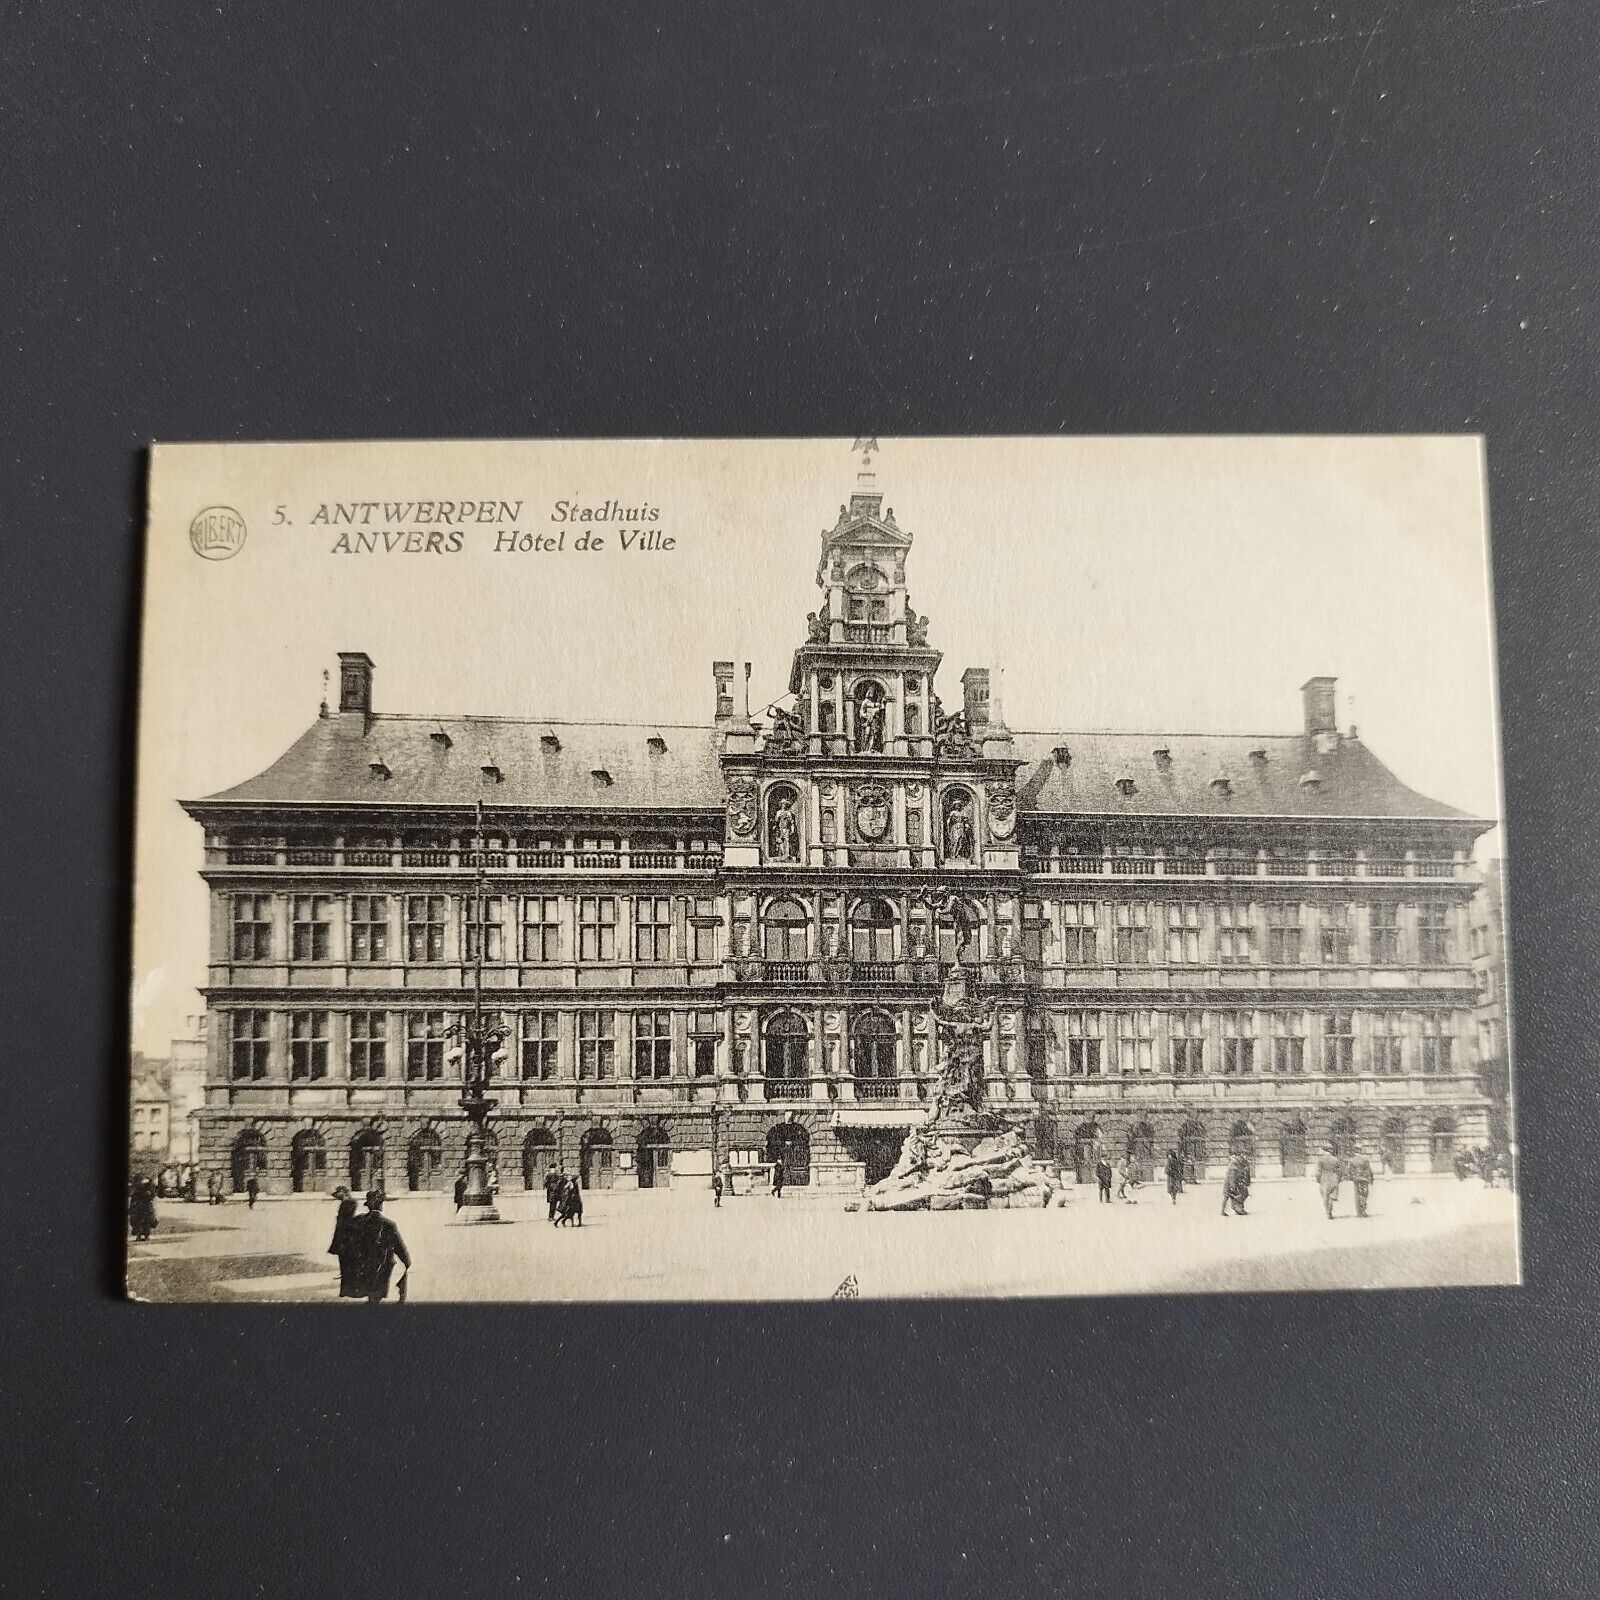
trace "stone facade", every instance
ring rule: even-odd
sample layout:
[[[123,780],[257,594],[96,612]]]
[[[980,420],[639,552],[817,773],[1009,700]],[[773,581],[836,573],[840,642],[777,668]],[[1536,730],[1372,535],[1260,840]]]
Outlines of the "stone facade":
[[[787,702],[752,718],[728,661],[713,664],[714,716],[700,727],[407,717],[373,711],[374,663],[357,651],[341,657],[340,698],[272,768],[187,809],[201,826],[212,906],[202,1163],[275,1192],[333,1185],[446,1188],[461,1162],[459,1020],[477,995],[509,1028],[492,1087],[501,1186],[536,1185],[555,1160],[597,1185],[703,1181],[714,1159],[781,1159],[792,1184],[842,1162],[881,1178],[937,1085],[933,1003],[956,960],[994,1009],[982,1067],[988,1105],[1071,1171],[1099,1140],[1153,1164],[1174,1144],[1206,1170],[1246,1146],[1262,1175],[1297,1172],[1323,1141],[1426,1171],[1485,1136],[1487,1104],[1468,1059],[1475,984],[1467,955],[1472,843],[1489,824],[1410,791],[1334,715],[1333,679],[1306,684],[1302,729],[1264,737],[1011,731],[983,668],[964,673],[958,707],[937,693],[940,657],[906,587],[910,544],[867,471],[823,538],[817,580],[824,597],[795,652]]]

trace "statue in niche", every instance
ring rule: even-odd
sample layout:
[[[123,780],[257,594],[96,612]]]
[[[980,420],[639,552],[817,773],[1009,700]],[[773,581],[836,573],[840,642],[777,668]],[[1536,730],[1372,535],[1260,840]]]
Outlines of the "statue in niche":
[[[886,707],[883,690],[876,683],[867,683],[857,696],[855,749],[857,753],[882,753],[884,746]]]
[[[957,791],[947,803],[945,833],[945,857],[950,860],[969,861],[973,859],[974,838],[971,802],[964,793]]]
[[[789,792],[781,792],[774,800],[770,822],[769,839],[769,856],[776,861],[797,861],[799,856],[799,831],[795,811],[794,797]]]

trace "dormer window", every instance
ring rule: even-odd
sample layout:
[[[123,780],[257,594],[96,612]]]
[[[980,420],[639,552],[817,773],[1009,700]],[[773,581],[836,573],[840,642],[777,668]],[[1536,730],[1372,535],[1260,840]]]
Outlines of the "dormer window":
[[[1231,780],[1226,774],[1220,773],[1211,780],[1210,788],[1219,799],[1226,799],[1230,797],[1232,792]]]
[[[562,748],[561,742],[553,729],[547,728],[542,734],[540,740],[541,745],[546,751],[557,752]]]
[[[481,765],[480,770],[483,776],[490,781],[497,784],[503,780],[501,770],[492,757]]]
[[[1166,747],[1159,747],[1152,752],[1155,763],[1158,769],[1164,771],[1170,769],[1171,763],[1171,750]]]
[[[1314,791],[1319,788],[1322,780],[1317,770],[1313,768],[1303,773],[1298,780],[1300,787]]]
[[[614,780],[609,770],[602,768],[591,769],[591,776],[598,787],[607,788],[613,786]]]
[[[1116,780],[1116,787],[1124,797],[1130,797],[1136,793],[1136,784],[1134,778],[1130,775],[1123,775]]]
[[[442,727],[434,729],[430,734],[430,738],[434,744],[443,750],[448,751],[452,746],[453,742],[449,734]]]
[[[647,746],[653,754],[662,755],[666,753],[668,747],[664,737],[657,733],[650,736],[647,740]]]
[[[1072,759],[1070,747],[1064,744],[1055,747],[1052,752],[1052,758],[1057,766],[1065,768],[1070,766]]]
[[[1262,748],[1250,750],[1250,761],[1259,769],[1264,769],[1268,761],[1268,756],[1266,750]]]
[[[369,763],[369,770],[375,779],[386,780],[391,777],[391,770],[383,760],[375,759]]]

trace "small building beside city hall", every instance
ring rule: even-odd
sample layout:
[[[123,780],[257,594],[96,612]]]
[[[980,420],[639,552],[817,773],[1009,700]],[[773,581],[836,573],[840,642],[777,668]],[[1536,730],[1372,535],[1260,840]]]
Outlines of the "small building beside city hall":
[[[732,662],[714,662],[703,725],[407,715],[375,710],[375,663],[360,650],[341,653],[338,700],[264,773],[185,808],[203,830],[210,939],[200,1165],[268,1192],[448,1189],[463,1160],[460,1025],[476,987],[508,1031],[493,1065],[491,1134],[500,1187],[537,1189],[556,1163],[594,1187],[705,1181],[715,1166],[781,1162],[789,1184],[871,1182],[885,1175],[937,1092],[935,1004],[954,962],[995,1010],[983,1066],[987,1107],[1081,1179],[1100,1149],[1149,1171],[1174,1147],[1204,1176],[1242,1149],[1263,1177],[1303,1175],[1316,1148],[1366,1154],[1389,1172],[1449,1171],[1456,1150],[1488,1142],[1488,1107],[1471,1054],[1476,986],[1467,940],[1475,839],[1494,824],[1412,791],[1337,716],[1334,678],[1309,680],[1298,729],[1265,735],[1010,730],[983,668],[968,668],[949,704],[940,695],[941,656],[906,586],[911,539],[867,472],[820,542],[820,608],[805,619],[784,702],[752,718]]]

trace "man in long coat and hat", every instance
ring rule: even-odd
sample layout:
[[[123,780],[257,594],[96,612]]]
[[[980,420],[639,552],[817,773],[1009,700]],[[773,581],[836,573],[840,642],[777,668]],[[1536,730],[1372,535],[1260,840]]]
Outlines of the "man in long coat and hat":
[[[328,1251],[338,1260],[340,1276],[339,1294],[341,1298],[361,1298],[363,1293],[357,1282],[353,1228],[358,1212],[357,1203],[347,1188],[342,1185],[335,1188],[334,1195],[338,1203],[332,1239]]]
[[[396,1223],[383,1215],[384,1194],[377,1189],[366,1194],[366,1211],[352,1220],[349,1225],[355,1296],[376,1304],[388,1297],[396,1261],[400,1262],[409,1273],[411,1259]],[[405,1273],[400,1280],[403,1299]]]

